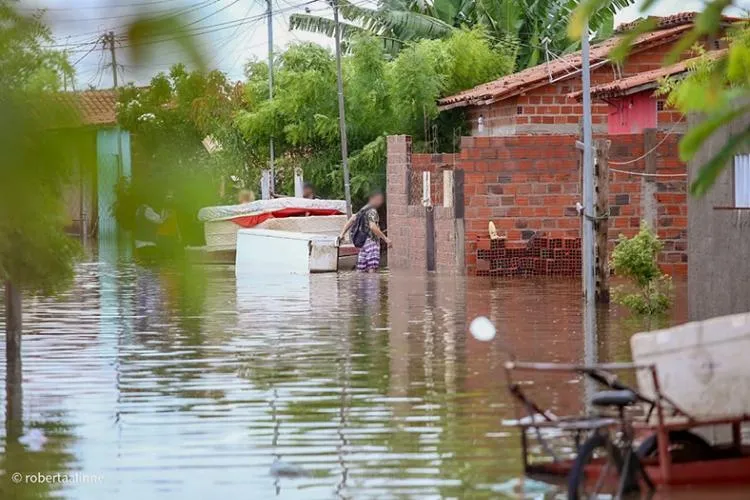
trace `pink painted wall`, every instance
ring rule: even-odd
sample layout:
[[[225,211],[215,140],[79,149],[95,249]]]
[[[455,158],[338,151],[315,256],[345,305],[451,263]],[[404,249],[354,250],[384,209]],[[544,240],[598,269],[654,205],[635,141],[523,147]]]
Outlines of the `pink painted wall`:
[[[609,135],[621,135],[642,133],[644,129],[657,127],[657,105],[652,90],[646,91],[610,101],[608,119],[608,131]]]

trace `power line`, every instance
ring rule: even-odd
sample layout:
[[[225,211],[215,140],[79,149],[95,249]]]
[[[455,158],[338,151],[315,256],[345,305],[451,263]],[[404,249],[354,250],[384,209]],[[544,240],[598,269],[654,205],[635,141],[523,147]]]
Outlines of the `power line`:
[[[56,23],[79,23],[83,21],[91,22],[100,21],[117,20],[122,19],[122,20],[145,16],[146,15],[168,15],[177,11],[179,9],[168,8],[170,9],[165,9],[142,12],[138,12],[124,13],[116,15],[106,16],[91,18],[84,17],[70,18],[63,18],[65,19],[55,18],[50,21]]]
[[[198,24],[207,19],[225,10],[238,2],[240,0],[234,0],[225,6],[199,19],[191,22],[182,27],[184,28]],[[221,0],[215,0],[214,3],[216,3]]]
[[[33,12],[41,10],[46,11],[71,11],[88,10],[103,9],[124,8],[142,6],[148,6],[177,1],[179,0],[152,0],[154,1],[137,2],[122,4],[115,4],[86,6],[66,7],[37,7],[39,8],[31,7],[22,7],[17,10],[28,12]]]
[[[202,0],[180,8],[174,9],[165,9],[163,15],[156,16],[153,20],[160,20],[172,16],[181,16],[208,6],[219,1],[217,0]],[[75,34],[69,36],[77,37],[81,37],[95,35],[99,34],[103,31],[110,31],[116,28],[116,26],[112,26],[94,31]],[[83,42],[78,45],[86,45],[92,42]],[[54,49],[54,45],[49,47]]]
[[[216,49],[217,52],[221,52],[237,34],[241,26],[237,26],[227,37],[224,41],[219,44]],[[249,35],[250,31],[246,31],[243,35],[242,40],[238,46],[231,53],[232,55],[235,54],[238,49],[241,45],[246,40],[248,35]],[[229,55],[229,53],[223,55],[217,63],[217,67],[224,62],[224,61]],[[253,6],[251,5],[245,13],[243,17],[247,17],[252,10]]]
[[[165,36],[176,35],[171,37],[162,39],[146,40],[139,42],[135,42],[122,46],[126,48],[129,47],[162,43],[169,41],[173,41],[192,36],[198,36],[208,34],[249,24],[267,17],[267,13],[263,13],[258,15],[231,21],[223,22],[207,26],[192,28],[186,33],[175,32],[162,34],[158,36]],[[296,8],[313,3],[318,0],[309,0],[294,7]],[[289,8],[281,11],[276,11],[273,15],[278,15],[293,9]]]
[[[101,36],[94,43],[91,48],[75,61],[72,65],[74,67],[78,64],[86,57],[92,52],[95,50],[98,44],[101,40]]]

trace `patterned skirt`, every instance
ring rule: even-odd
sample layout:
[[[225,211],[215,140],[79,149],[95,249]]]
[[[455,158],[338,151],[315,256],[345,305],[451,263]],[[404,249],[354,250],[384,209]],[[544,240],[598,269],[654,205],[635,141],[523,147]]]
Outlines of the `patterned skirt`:
[[[380,265],[380,246],[378,241],[371,238],[368,238],[363,246],[360,250],[358,255],[357,266],[357,271],[366,271],[378,269]]]

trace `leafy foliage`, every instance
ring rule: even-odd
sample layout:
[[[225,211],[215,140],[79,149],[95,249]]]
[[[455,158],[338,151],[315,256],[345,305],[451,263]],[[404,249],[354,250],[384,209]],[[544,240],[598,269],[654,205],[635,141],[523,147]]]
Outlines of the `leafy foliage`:
[[[617,288],[614,295],[615,301],[625,306],[635,313],[648,315],[662,313],[670,307],[671,278],[660,271],[657,262],[657,256],[664,245],[644,220],[638,234],[629,239],[621,235],[613,252],[611,262],[612,268],[616,274],[631,279],[637,291],[633,293],[622,287]]]
[[[394,55],[419,40],[432,39],[443,39],[464,28],[481,28],[503,53],[515,59],[519,68],[531,67],[543,61],[547,50],[557,55],[576,50],[580,44],[568,38],[566,28],[568,18],[581,1],[577,0],[438,0],[431,2],[412,0],[379,0],[374,8],[360,7],[344,0],[339,0],[342,16],[347,22],[342,23],[342,39],[349,40],[355,35],[367,32],[378,37],[385,49]],[[613,32],[615,10],[634,3],[630,0],[614,0],[593,15],[590,21],[591,30],[600,38],[605,38]],[[334,24],[330,19],[306,14],[293,14],[290,18],[290,28],[333,36]]]
[[[0,143],[3,153],[0,159],[0,213],[4,214],[0,219],[0,281],[9,281],[30,293],[52,293],[66,285],[72,276],[72,262],[78,251],[78,244],[63,233],[66,222],[63,201],[63,191],[75,172],[73,158],[84,137],[73,129],[77,122],[74,111],[51,92],[61,88],[63,75],[72,76],[71,67],[63,54],[51,52],[42,47],[50,41],[50,31],[35,17],[20,17],[5,1],[0,2]]]
[[[436,101],[440,95],[468,88],[506,73],[512,69],[512,60],[494,49],[482,30],[458,30],[444,40],[424,40],[405,48],[395,59],[388,61],[386,52],[377,38],[361,34],[351,40],[351,52],[343,61],[352,189],[355,202],[363,202],[369,191],[384,184],[385,136],[389,134],[408,134],[414,136],[416,146],[450,149],[453,132],[462,125],[459,114],[438,117]],[[293,168],[303,166],[305,178],[314,184],[320,196],[341,198],[343,189],[340,159],[335,61],[330,51],[314,44],[298,44],[291,46],[276,58],[274,78],[274,99],[269,102],[267,89],[268,67],[265,63],[253,62],[246,67],[245,109],[237,114],[235,121],[251,148],[263,157],[267,157],[269,139],[273,136],[277,155],[277,178],[281,188],[291,190]]]
[[[243,93],[241,87],[230,83],[222,72],[214,71],[206,73],[199,70],[188,72],[183,65],[177,64],[167,74],[159,74],[153,78],[149,87],[141,88],[130,86],[122,89],[118,98],[118,122],[134,134],[133,153],[137,166],[142,170],[134,173],[132,184],[121,182],[118,188],[116,205],[113,210],[119,222],[124,228],[132,227],[136,207],[143,202],[158,208],[170,191],[174,196],[183,235],[191,244],[201,243],[201,232],[193,218],[199,207],[215,203],[221,184],[227,179],[237,179],[237,188],[255,184],[258,172],[247,167],[254,154],[232,120],[243,104]],[[220,145],[220,150],[209,153],[202,141],[209,136]]]
[[[750,28],[746,24],[728,31],[729,49],[724,53],[706,52],[697,45],[694,50],[699,53],[699,58],[691,67],[688,76],[678,81],[674,79],[666,81],[662,86],[661,91],[669,95],[668,102],[685,113],[700,113],[705,116],[704,120],[685,135],[680,144],[680,156],[683,161],[689,161],[701,148],[704,142],[722,127],[749,112],[750,84]],[[750,141],[750,127],[729,138],[723,147],[703,166],[691,187],[691,194],[702,195],[712,186],[735,152]]]
[[[673,80],[666,82],[661,90],[670,94],[669,101],[684,113],[702,113],[705,119],[703,123],[689,131],[682,139],[680,145],[680,154],[683,161],[689,161],[716,132],[750,110],[750,33],[746,22],[730,29],[727,36],[730,44],[728,51],[719,55],[706,53],[696,44],[705,38],[722,36],[725,26],[722,18],[728,9],[739,6],[739,2],[731,0],[708,0],[697,17],[692,28],[684,33],[667,56],[664,63],[671,64],[692,47],[701,55],[699,62],[693,65],[688,76],[681,81]],[[707,191],[730,162],[732,155],[750,142],[750,126],[729,137],[723,146],[716,151],[703,166],[690,188],[691,194],[699,196]],[[568,27],[571,36],[578,39],[582,34],[586,18],[611,4],[611,0],[585,0],[577,8]],[[655,29],[655,19],[644,19],[634,30],[624,37],[615,52],[618,57],[626,57],[630,44],[637,34]],[[641,12],[646,12],[658,0],[646,0],[640,6]]]

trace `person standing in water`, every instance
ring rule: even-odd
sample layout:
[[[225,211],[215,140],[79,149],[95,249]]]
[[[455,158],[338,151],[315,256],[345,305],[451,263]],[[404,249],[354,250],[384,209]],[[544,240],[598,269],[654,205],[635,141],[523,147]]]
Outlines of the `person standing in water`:
[[[381,191],[376,191],[371,194],[366,205],[350,218],[345,225],[340,235],[340,239],[343,240],[350,229],[353,225],[356,230],[361,227],[366,231],[366,239],[358,254],[357,266],[357,270],[361,272],[374,272],[378,270],[380,266],[380,239],[390,247],[392,246],[392,242],[382,231],[379,226],[379,220],[378,209],[384,204],[384,197]]]
[[[301,197],[308,199],[319,199],[319,198],[316,194],[313,185],[309,183],[305,183],[303,186],[303,196]]]
[[[157,234],[159,226],[163,223],[163,218],[150,206],[144,203],[139,206],[136,211],[134,238],[136,256],[145,261],[149,261],[156,258],[157,248]]]
[[[255,201],[255,196],[253,192],[249,190],[245,189],[242,190],[238,192],[238,203],[241,204],[251,203],[251,202]]]
[[[161,216],[162,223],[157,227],[157,245],[160,249],[163,257],[174,257],[181,248],[181,238],[177,216],[177,212],[173,193],[169,191],[166,196],[163,210]]]

